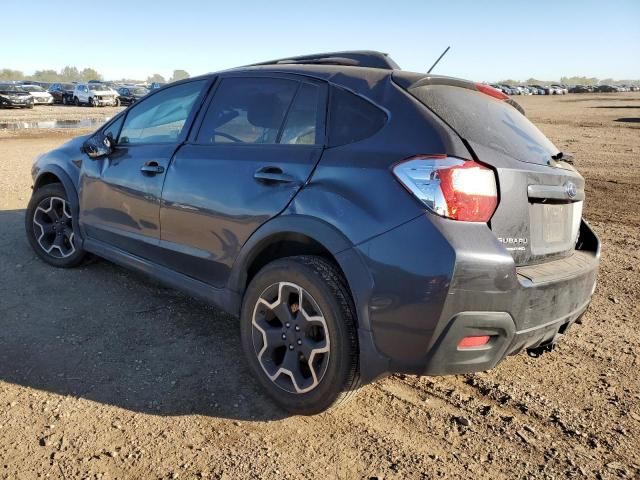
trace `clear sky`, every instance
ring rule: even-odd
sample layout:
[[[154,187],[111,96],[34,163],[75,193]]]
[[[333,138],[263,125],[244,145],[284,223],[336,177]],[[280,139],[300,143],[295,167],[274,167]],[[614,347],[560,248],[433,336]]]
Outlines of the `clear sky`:
[[[59,69],[66,65],[95,68],[107,78],[145,78],[156,71],[168,78],[174,69],[184,69],[193,75],[286,56],[349,49],[372,49],[388,52],[404,70],[425,71],[447,45],[453,47],[434,72],[482,81],[493,81],[506,78],[525,79],[531,77],[553,80],[563,76],[581,75],[620,79],[640,79],[640,0],[488,0],[432,1],[372,0],[356,2],[326,0],[316,1],[240,0],[219,2],[212,0],[86,0],[79,2],[32,0],[23,4],[15,1],[3,9],[4,19],[0,28],[0,68],[18,69],[30,74],[37,69]]]

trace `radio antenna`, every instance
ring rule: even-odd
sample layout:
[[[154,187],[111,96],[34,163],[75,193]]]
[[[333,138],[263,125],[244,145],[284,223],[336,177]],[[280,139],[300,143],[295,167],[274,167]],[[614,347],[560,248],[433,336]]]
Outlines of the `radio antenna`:
[[[428,71],[427,73],[429,74],[435,67],[449,50],[450,48],[450,46],[448,46],[444,51],[438,58]]]

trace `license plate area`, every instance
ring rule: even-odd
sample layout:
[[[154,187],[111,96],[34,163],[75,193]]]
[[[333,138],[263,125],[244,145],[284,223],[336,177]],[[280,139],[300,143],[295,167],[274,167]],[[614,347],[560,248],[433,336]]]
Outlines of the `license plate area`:
[[[567,212],[566,205],[546,204],[542,204],[543,224],[543,238],[546,243],[553,243],[562,242],[567,233],[566,226],[567,220],[569,220]]]
[[[577,231],[575,225],[580,219],[582,208],[582,201],[572,203],[531,203],[529,211],[530,215],[530,225],[531,253],[535,256],[548,255],[563,252],[569,252],[574,250]]]

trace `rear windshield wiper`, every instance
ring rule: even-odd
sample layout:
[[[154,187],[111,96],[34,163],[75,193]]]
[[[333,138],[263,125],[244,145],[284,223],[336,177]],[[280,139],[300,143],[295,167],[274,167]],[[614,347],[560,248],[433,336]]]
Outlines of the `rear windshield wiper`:
[[[573,155],[561,151],[556,154],[551,156],[552,159],[556,161],[562,161],[569,164],[573,164]]]

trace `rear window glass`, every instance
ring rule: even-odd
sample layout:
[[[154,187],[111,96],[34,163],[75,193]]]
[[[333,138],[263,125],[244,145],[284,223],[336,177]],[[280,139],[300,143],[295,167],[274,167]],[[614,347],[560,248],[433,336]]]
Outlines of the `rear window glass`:
[[[511,157],[524,162],[546,164],[552,155],[559,151],[546,136],[522,114],[504,101],[494,100],[486,95],[469,89],[440,85],[431,85],[410,89],[410,93],[435,112],[465,139],[501,152]]]
[[[366,100],[354,94],[337,87],[332,87],[331,94],[329,129],[329,145],[334,146],[344,145],[362,140],[371,136],[383,127],[387,119],[385,112]]]

